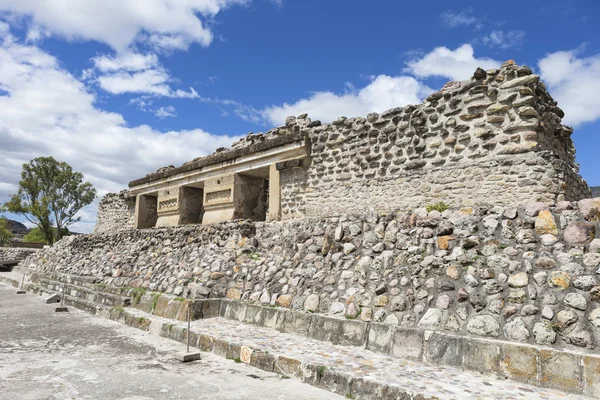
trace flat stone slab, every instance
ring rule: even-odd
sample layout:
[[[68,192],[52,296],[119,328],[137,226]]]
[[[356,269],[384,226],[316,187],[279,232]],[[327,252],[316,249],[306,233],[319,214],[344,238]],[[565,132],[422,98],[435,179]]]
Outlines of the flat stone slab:
[[[60,297],[58,294],[54,294],[45,298],[45,303],[48,304],[52,304],[60,302]]]
[[[183,352],[175,354],[175,359],[183,363],[185,363],[200,360],[201,358],[201,353],[199,352],[191,352],[189,353]]]

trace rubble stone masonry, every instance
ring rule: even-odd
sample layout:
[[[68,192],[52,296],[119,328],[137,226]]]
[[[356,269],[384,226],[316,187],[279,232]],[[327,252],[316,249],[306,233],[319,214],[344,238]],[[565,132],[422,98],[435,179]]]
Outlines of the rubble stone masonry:
[[[519,66],[509,61],[500,68],[487,71],[478,69],[469,81],[449,82],[441,91],[431,94],[422,104],[392,109],[380,114],[372,113],[363,118],[340,118],[329,124],[312,121],[305,115],[288,118],[285,125],[262,134],[250,134],[232,146],[213,155],[191,161],[178,168],[164,168],[133,183],[164,179],[181,171],[230,158],[247,150],[296,141],[306,141],[309,155],[304,162],[281,168],[281,220],[308,217],[331,217],[346,214],[359,216],[372,209],[379,213],[406,211],[428,203],[442,201],[455,207],[470,206],[480,203],[503,205],[535,201],[552,205],[564,200],[578,200],[592,196],[589,188],[578,172],[570,128],[561,124],[563,113],[535,74],[527,66]],[[134,209],[122,203],[123,196],[111,195],[101,203],[97,231],[127,229],[132,226],[128,216]]]
[[[560,202],[552,208],[542,203],[530,203],[519,207],[485,206],[439,211],[419,208],[410,213],[400,213],[383,216],[372,213],[359,217],[345,216],[323,219],[265,222],[234,221],[220,224],[146,229],[67,237],[48,249],[36,253],[21,263],[22,267],[48,274],[57,272],[95,278],[98,283],[126,287],[144,287],[152,291],[193,298],[224,298],[417,329],[446,331],[468,336],[481,337],[593,352],[600,350],[600,241],[599,237],[600,199],[587,199],[579,202]]]

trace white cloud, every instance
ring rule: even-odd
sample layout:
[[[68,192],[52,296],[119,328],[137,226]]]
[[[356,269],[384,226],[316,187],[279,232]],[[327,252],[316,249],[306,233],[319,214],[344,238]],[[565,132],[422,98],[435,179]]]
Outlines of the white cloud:
[[[446,77],[455,80],[465,80],[470,78],[478,66],[484,69],[496,68],[500,66],[501,62],[488,58],[475,58],[473,47],[469,44],[465,44],[452,51],[446,47],[438,47],[421,58],[407,62],[408,66],[405,70],[419,77],[424,78],[433,76]]]
[[[578,50],[561,51],[549,54],[540,60],[538,64],[542,79],[547,85],[550,92],[557,101],[565,113],[564,123],[576,126],[583,123],[595,121],[600,118],[600,76],[600,55],[584,58],[578,58]]]
[[[282,124],[287,116],[308,113],[313,120],[320,120],[324,122],[332,121],[341,116],[365,116],[370,112],[382,112],[390,108],[419,103],[423,97],[432,92],[430,88],[410,76],[400,76],[392,77],[385,75],[379,75],[368,85],[358,91],[353,89],[342,94],[338,94],[331,92],[316,92],[309,98],[300,100],[293,104],[286,103],[280,106],[270,106],[260,112],[263,118],[274,124]]]
[[[160,132],[146,125],[129,127],[121,114],[101,110],[95,105],[96,97],[86,89],[85,85],[61,67],[57,59],[35,46],[19,43],[0,25],[0,63],[0,89],[8,94],[0,97],[0,182],[0,202],[5,202],[14,190],[19,178],[22,164],[36,157],[50,155],[59,160],[68,162],[75,170],[84,173],[86,179],[92,182],[101,196],[108,192],[114,192],[126,187],[128,181],[142,176],[164,165],[179,164],[199,156],[209,153],[222,146],[228,146],[234,138],[213,135],[200,129],[178,131]],[[87,208],[82,214],[84,221],[73,229],[88,232],[93,226],[97,204]]]
[[[159,107],[159,108],[155,110],[155,116],[162,119],[169,117],[175,117],[176,115],[176,109],[172,106],[167,106],[165,107]]]
[[[152,53],[142,54],[129,52],[114,56],[104,55],[98,56],[91,59],[94,64],[94,68],[83,70],[82,79],[91,80],[99,85],[103,90],[116,95],[130,93],[191,99],[200,97],[192,87],[188,92],[181,89],[171,89],[170,82],[175,81],[166,69],[161,65],[157,55]],[[95,75],[100,72],[100,77]]]
[[[483,26],[478,23],[478,18],[472,15],[473,9],[467,9],[460,12],[457,12],[452,10],[448,10],[442,13],[440,17],[443,25],[449,28],[454,28],[462,26],[466,26],[475,25],[476,29],[479,29]]]
[[[522,45],[526,35],[526,32],[519,30],[512,30],[508,31],[494,30],[488,35],[481,39],[482,43],[491,47],[497,47],[501,49],[518,48]]]
[[[156,54],[142,54],[129,52],[116,56],[103,55],[92,58],[92,60],[96,69],[102,72],[108,72],[121,70],[132,71],[138,71],[158,67],[160,64]]]
[[[139,72],[129,72],[121,71],[113,74],[109,74],[98,77],[97,81],[101,88],[108,92],[113,94],[134,93],[145,93],[163,96],[167,96],[172,92],[167,82],[170,78],[167,72],[162,69],[150,69]]]
[[[193,42],[207,47],[213,41],[213,34],[210,28],[210,20],[223,9],[234,4],[245,4],[246,0],[87,0],[27,0],[0,0],[0,11],[29,17],[31,21],[31,37],[53,34],[71,40],[94,40],[107,44],[119,52],[124,52],[135,42],[149,44],[162,50],[187,49]]]

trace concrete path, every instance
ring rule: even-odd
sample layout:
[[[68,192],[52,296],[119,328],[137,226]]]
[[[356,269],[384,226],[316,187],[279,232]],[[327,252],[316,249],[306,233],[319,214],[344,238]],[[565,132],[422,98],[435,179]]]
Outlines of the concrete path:
[[[79,399],[130,400],[187,399],[297,399],[301,400],[316,399],[334,400],[345,398],[292,379],[283,379],[274,373],[269,373],[204,352],[201,361],[183,365],[172,358],[173,353],[184,350],[182,344],[70,308],[70,313],[54,313],[54,305],[45,305],[43,298],[32,294],[16,295],[16,289],[0,283],[0,400]]]

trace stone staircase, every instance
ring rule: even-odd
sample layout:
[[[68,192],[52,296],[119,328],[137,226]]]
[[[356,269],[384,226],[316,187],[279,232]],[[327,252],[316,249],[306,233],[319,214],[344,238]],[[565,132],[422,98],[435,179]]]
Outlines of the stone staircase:
[[[326,316],[244,303],[225,299],[209,299],[192,301],[149,292],[142,289],[124,288],[99,283],[90,278],[58,274],[40,274],[17,267],[11,273],[0,273],[0,281],[18,287],[25,272],[29,278],[25,282],[26,290],[40,295],[60,293],[65,282],[65,301],[67,305],[164,337],[183,342],[187,341],[185,320],[189,308],[193,319],[189,333],[192,346],[240,362],[245,362],[260,369],[276,372],[351,398],[362,399],[476,399],[484,398],[507,399],[557,399],[561,398],[584,399],[584,395],[597,397],[597,381],[584,370],[581,382],[570,381],[569,360],[559,359],[559,368],[553,371],[544,370],[539,361],[543,355],[538,351],[533,366],[526,361],[534,346],[510,347],[499,349],[496,358],[513,353],[513,361],[508,370],[500,368],[503,360],[490,361],[498,344],[488,340],[470,340],[439,332],[423,332],[380,324],[333,318]],[[555,387],[578,392],[582,395],[566,394]],[[477,364],[481,372],[491,368],[495,374],[477,372]],[[540,388],[541,381],[554,388]]]

